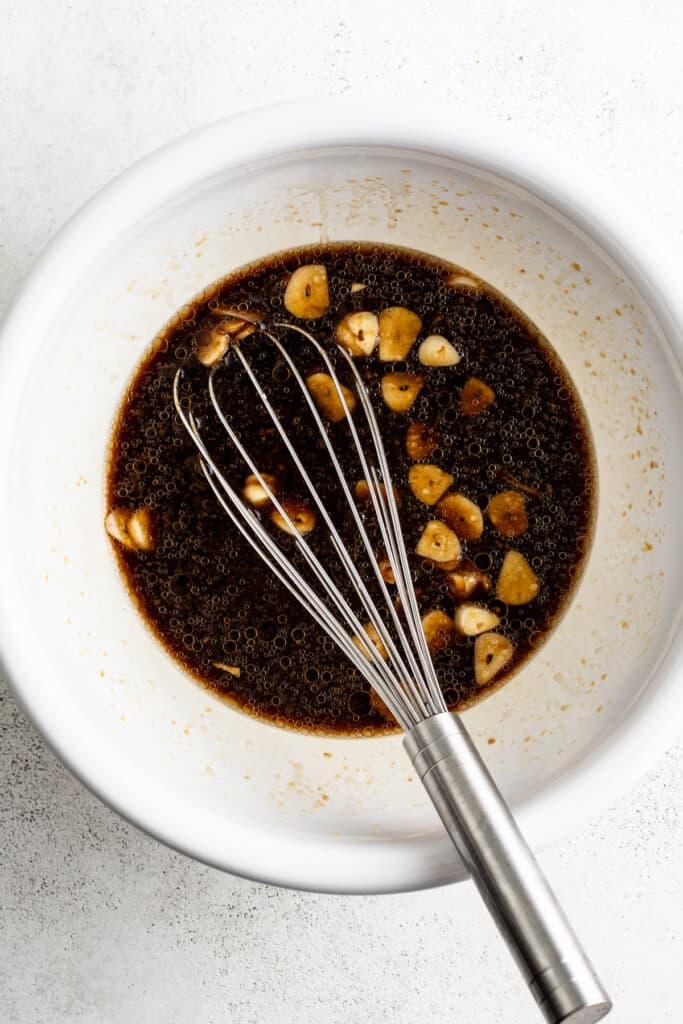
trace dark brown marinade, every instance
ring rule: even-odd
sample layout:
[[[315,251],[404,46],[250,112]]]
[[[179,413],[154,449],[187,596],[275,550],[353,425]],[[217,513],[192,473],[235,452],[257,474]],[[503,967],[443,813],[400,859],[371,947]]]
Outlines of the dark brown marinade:
[[[152,508],[156,521],[154,550],[133,552],[114,545],[129,590],[150,627],[168,651],[200,682],[245,710],[277,724],[312,731],[371,735],[393,728],[370,704],[369,687],[239,536],[217,504],[199,468],[196,454],[172,407],[172,381],[178,367],[184,366],[183,395],[191,401],[204,437],[238,490],[248,471],[231,449],[206,399],[207,370],[193,357],[196,335],[217,323],[215,306],[260,310],[267,320],[294,320],[283,307],[283,293],[293,269],[311,262],[326,264],[332,305],[324,318],[304,323],[322,343],[331,343],[339,318],[356,308],[379,312],[388,306],[403,305],[420,314],[423,330],[404,364],[381,363],[376,356],[356,362],[374,398],[394,479],[400,490],[403,530],[411,553],[427,521],[439,515],[415,499],[409,489],[405,434],[410,421],[435,424],[442,439],[429,459],[455,476],[454,486],[483,508],[501,490],[517,490],[524,496],[530,525],[522,537],[506,538],[487,519],[481,540],[463,543],[463,553],[496,581],[506,550],[515,549],[525,556],[541,580],[539,597],[525,605],[507,608],[492,595],[482,601],[502,616],[500,631],[514,643],[515,657],[486,690],[476,688],[473,667],[473,639],[456,636],[451,647],[434,655],[436,669],[450,707],[462,707],[498,685],[517,668],[558,619],[581,572],[592,532],[595,479],[591,440],[579,397],[556,353],[518,309],[481,281],[476,288],[447,283],[458,268],[420,253],[370,244],[333,244],[293,250],[249,266],[218,283],[180,313],[152,345],[127,390],[113,431],[107,485],[107,508]],[[285,365],[268,343],[254,335],[241,344],[272,393],[359,564],[367,570],[362,551],[326,469],[320,441]],[[284,493],[302,497],[302,488],[244,376],[230,356],[216,378],[222,402],[263,471],[277,474]],[[409,414],[394,414],[380,399],[379,382],[383,374],[398,368],[423,373],[426,383]],[[440,570],[412,555],[416,588],[422,611],[438,607],[452,616],[455,604]],[[458,366],[428,369],[417,362],[418,342],[432,332],[446,336],[463,356]],[[478,416],[463,416],[458,398],[465,382],[475,376],[495,390],[495,402]],[[321,369],[320,360],[304,342],[295,350],[305,373]],[[329,428],[346,463],[349,449],[347,428],[343,422]],[[354,484],[362,475],[352,460],[348,460],[348,476]],[[312,535],[318,550],[327,554],[321,528]],[[215,663],[239,667],[239,677],[215,667]],[[351,294],[354,281],[368,286]]]

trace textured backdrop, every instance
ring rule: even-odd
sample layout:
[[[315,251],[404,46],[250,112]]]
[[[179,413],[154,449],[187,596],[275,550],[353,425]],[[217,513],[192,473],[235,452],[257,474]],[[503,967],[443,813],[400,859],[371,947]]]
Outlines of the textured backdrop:
[[[5,0],[0,6],[0,313],[45,243],[79,204],[126,165],[183,131],[244,107],[298,96],[372,92],[402,98],[418,90],[535,132],[609,178],[647,213],[680,257],[683,250],[683,76],[680,53],[683,7],[676,2],[571,3],[440,0],[372,4],[366,0],[293,0],[276,6],[263,0],[184,1]],[[117,817],[73,780],[34,733],[0,680],[0,1021],[15,1024],[360,1024],[456,1021],[462,1024],[529,1024],[538,1019],[506,953],[469,885],[411,896],[343,899],[278,891],[221,875],[160,846]],[[615,1000],[614,1024],[680,1024],[679,980],[683,953],[683,745],[679,744],[640,786],[602,818],[541,857]]]

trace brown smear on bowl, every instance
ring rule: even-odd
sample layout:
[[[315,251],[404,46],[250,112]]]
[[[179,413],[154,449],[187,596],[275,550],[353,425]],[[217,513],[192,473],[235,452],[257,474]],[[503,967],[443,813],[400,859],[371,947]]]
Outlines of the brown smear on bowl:
[[[183,309],[155,340],[125,393],[112,434],[107,481],[107,508],[118,533],[113,544],[126,585],[149,627],[167,650],[197,680],[240,709],[278,725],[321,733],[373,735],[395,729],[366,683],[238,535],[218,505],[199,468],[196,452],[172,409],[172,382],[179,365],[205,440],[235,488],[259,499],[247,481],[250,471],[231,450],[207,400],[207,370],[196,354],[210,358],[211,331],[242,311],[259,310],[266,320],[286,319],[309,328],[331,351],[340,323],[368,325],[385,310],[398,307],[418,315],[421,325],[412,344],[403,333],[393,344],[409,348],[400,358],[382,361],[380,347],[356,361],[373,399],[400,499],[400,513],[420,607],[433,634],[434,662],[449,707],[464,708],[508,679],[557,622],[582,571],[592,537],[596,484],[592,441],[579,395],[554,350],[517,308],[470,272],[423,254],[394,247],[360,243],[317,245],[276,255],[224,278]],[[330,472],[320,475],[323,447],[289,371],[266,341],[246,331],[241,342],[294,434],[360,566],[364,556]],[[280,493],[305,513],[306,496],[250,386],[229,356],[216,381],[219,395],[263,472],[273,475]],[[308,265],[325,266],[330,308],[308,321],[297,320],[285,309],[284,296],[294,271]],[[329,427],[353,488],[361,482],[342,420],[330,419]],[[453,555],[452,533],[456,535],[457,560],[421,556],[439,536]],[[309,378],[323,370],[312,350],[303,348],[298,365]],[[310,540],[325,555],[324,531],[313,520]],[[475,650],[487,658],[475,675]],[[517,604],[501,602],[498,588]],[[436,520],[450,532],[428,527]],[[271,517],[266,503],[258,515]],[[316,381],[324,403],[324,382]]]

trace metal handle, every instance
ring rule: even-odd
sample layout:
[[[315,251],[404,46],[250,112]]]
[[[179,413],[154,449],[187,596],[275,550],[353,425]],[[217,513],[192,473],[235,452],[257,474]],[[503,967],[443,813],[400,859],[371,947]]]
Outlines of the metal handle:
[[[544,1015],[551,1024],[593,1024],[607,1015],[611,1008],[610,1001],[520,831],[457,714],[442,713],[422,721],[405,735],[404,746],[457,850],[470,873]]]

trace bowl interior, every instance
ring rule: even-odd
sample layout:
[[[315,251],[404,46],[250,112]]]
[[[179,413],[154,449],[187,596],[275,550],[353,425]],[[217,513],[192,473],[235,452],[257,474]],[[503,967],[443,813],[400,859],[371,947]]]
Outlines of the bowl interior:
[[[29,704],[52,722],[63,754],[123,811],[161,837],[219,866],[286,883],[339,890],[408,888],[459,878],[461,871],[401,747],[400,737],[366,740],[306,736],[273,728],[233,710],[187,678],[148,633],[123,587],[102,527],[105,453],[115,409],[131,373],[155,334],[175,311],[219,276],[277,249],[324,240],[364,239],[410,246],[456,262],[484,277],[525,311],[556,347],[583,396],[595,440],[600,488],[595,542],[586,572],[567,614],[544,647],[509,684],[464,715],[505,796],[524,812],[610,736],[644,694],[672,632],[680,601],[680,584],[671,568],[680,565],[680,468],[675,446],[683,428],[679,386],[663,331],[622,269],[588,236],[536,196],[494,175],[427,153],[383,147],[342,146],[305,150],[214,175],[159,206],[108,245],[60,298],[37,310],[20,403],[21,434],[9,447],[5,482],[14,555],[8,569],[22,618],[17,638],[29,644],[33,681]],[[536,843],[553,830],[529,814],[527,825]]]

